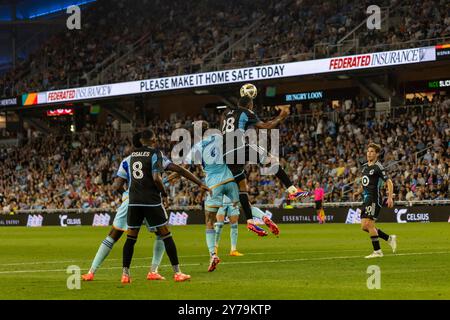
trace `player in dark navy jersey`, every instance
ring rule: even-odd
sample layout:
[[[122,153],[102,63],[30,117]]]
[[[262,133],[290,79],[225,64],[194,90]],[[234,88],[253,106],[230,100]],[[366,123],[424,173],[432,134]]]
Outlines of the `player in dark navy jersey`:
[[[388,190],[387,206],[392,209],[393,205],[393,184],[391,180],[387,175],[385,169],[378,159],[381,150],[380,146],[374,143],[369,143],[367,151],[367,163],[362,166],[362,177],[361,181],[363,190],[363,203],[361,213],[361,226],[363,231],[368,232],[371,238],[374,250],[374,252],[365,258],[371,258],[382,257],[383,255],[379,242],[379,237],[388,242],[394,253],[396,250],[396,236],[394,235],[390,236],[375,227],[375,222],[378,218],[383,202],[381,191],[385,183]]]
[[[147,130],[141,133],[142,148],[136,149],[129,158],[129,175],[130,179],[129,184],[128,225],[127,238],[123,250],[123,268],[122,283],[130,283],[131,281],[129,269],[131,264],[134,248],[141,225],[145,218],[150,228],[156,228],[156,233],[164,243],[166,252],[171,262],[174,272],[174,281],[180,281],[190,280],[190,276],[184,274],[180,271],[176,247],[169,229],[167,225],[168,221],[168,216],[163,205],[162,197],[167,197],[161,175],[164,170],[174,171],[194,182],[204,191],[211,191],[202,182],[188,171],[178,165],[174,164],[163,155],[161,151],[155,148],[156,138],[152,131]]]
[[[267,232],[253,223],[252,211],[248,196],[248,189],[245,170],[245,162],[249,160],[250,155],[252,152],[257,155],[257,160],[259,164],[268,159],[268,153],[254,142],[248,143],[245,139],[245,131],[252,128],[263,129],[274,129],[290,114],[289,107],[282,107],[279,115],[270,121],[264,122],[253,112],[253,99],[245,95],[239,99],[238,107],[229,109],[224,113],[221,121],[222,125],[221,129],[224,136],[224,159],[233,174],[235,180],[239,187],[240,194],[239,195],[241,205],[247,220],[247,228],[260,236],[266,236]],[[278,164],[278,169],[275,175],[278,177],[286,188],[291,200],[297,197],[308,195],[304,191],[294,186],[282,167]],[[264,222],[276,236],[280,230],[273,221],[267,218]]]

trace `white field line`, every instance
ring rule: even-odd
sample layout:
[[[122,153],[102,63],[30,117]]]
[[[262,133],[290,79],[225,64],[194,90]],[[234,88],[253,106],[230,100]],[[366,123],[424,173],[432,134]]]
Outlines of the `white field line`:
[[[313,261],[329,260],[350,259],[364,259],[364,257],[360,255],[356,256],[342,256],[328,257],[308,258],[288,259],[266,260],[248,261],[226,262],[221,262],[221,265],[257,264],[266,263],[281,263],[290,262]],[[390,254],[384,256],[386,257],[404,256],[425,255],[433,255],[450,254],[450,251],[439,251],[437,252],[414,252],[410,253]],[[25,270],[5,271],[1,271],[0,274],[30,273],[55,272],[66,272],[66,269],[50,269],[48,270]],[[198,266],[203,265],[200,263],[193,263],[189,264],[181,264],[181,266]],[[109,270],[116,269],[120,269],[123,267],[119,266],[117,267],[106,267],[101,269]],[[144,266],[133,266],[133,268],[149,268],[149,264]],[[162,265],[162,267],[170,267],[170,265]]]
[[[29,265],[52,264],[60,264],[78,262],[91,262],[93,258],[91,259],[78,259],[59,261],[61,260],[55,261],[46,261],[24,262],[12,263],[0,264],[0,267],[5,266],[16,266]],[[276,255],[280,254],[305,253],[322,253],[337,252],[334,250],[320,250],[316,251],[299,251],[279,252],[281,251],[273,252],[255,252],[245,253],[245,255],[261,255],[272,254]],[[179,258],[208,257],[208,254],[204,254],[200,255],[193,255],[179,256]],[[353,249],[348,249],[339,251],[343,252],[353,252],[358,251],[362,252],[365,250]],[[143,257],[133,258],[133,260],[144,260],[153,258],[149,256],[150,257]],[[107,258],[108,261],[113,261],[122,260],[122,258]]]
[[[30,265],[53,264],[59,264],[79,262],[92,262],[92,258],[90,259],[78,259],[68,260],[46,261],[20,262],[10,263],[0,263],[0,267],[23,266]],[[251,252],[245,253],[246,256],[255,255],[264,255],[269,254],[273,255],[286,254],[293,254],[318,253],[332,253],[337,251],[335,250],[313,250],[309,251],[288,251],[266,252]],[[201,254],[197,255],[177,256],[180,258],[190,258],[207,257],[207,254]],[[365,252],[368,250],[358,249],[346,249],[338,251],[342,252]],[[133,261],[138,260],[149,260],[153,257],[149,256],[150,257],[143,257],[133,258]],[[108,261],[122,261],[122,258],[107,258]],[[396,254],[399,255],[404,255],[402,254]]]
[[[33,265],[56,264],[62,264],[80,262],[84,262],[91,263],[93,258],[89,259],[76,259],[68,260],[46,261],[22,262],[0,264],[0,267],[17,266]],[[245,253],[246,256],[255,255],[264,255],[269,254],[273,255],[288,254],[297,254],[320,253],[333,253],[337,250],[313,250],[311,251],[293,251],[283,252],[279,251],[275,252],[255,252]],[[179,256],[179,258],[186,258],[207,257],[207,254],[202,254],[200,255],[191,255]],[[338,251],[342,252],[365,252],[368,250],[360,249],[346,249]],[[148,260],[152,258],[151,256],[147,257],[139,257],[133,258],[133,261],[138,260]],[[108,261],[117,261],[122,260],[122,258],[107,258]],[[401,253],[396,255],[402,255]],[[407,250],[401,250],[404,251],[409,251]]]

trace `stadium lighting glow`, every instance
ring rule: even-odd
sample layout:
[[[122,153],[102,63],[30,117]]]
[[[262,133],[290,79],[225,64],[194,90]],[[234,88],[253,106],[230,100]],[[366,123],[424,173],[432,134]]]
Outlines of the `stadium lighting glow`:
[[[79,6],[91,3],[97,1],[95,0],[85,0],[87,1],[83,1],[72,3],[71,5],[67,5],[59,8],[44,12],[37,13],[37,14],[31,15],[27,18],[32,19],[47,15],[62,11],[66,10],[66,9],[72,5],[77,5]]]
[[[198,95],[205,94],[209,94],[209,91],[207,90],[195,90],[194,93]]]

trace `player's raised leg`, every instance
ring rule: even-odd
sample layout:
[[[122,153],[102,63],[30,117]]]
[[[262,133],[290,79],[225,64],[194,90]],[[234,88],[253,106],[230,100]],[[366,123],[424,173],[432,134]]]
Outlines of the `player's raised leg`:
[[[239,198],[241,206],[244,212],[245,216],[247,220],[247,229],[255,233],[259,236],[266,236],[269,234],[265,230],[255,224],[253,220],[253,216],[251,206],[249,199],[247,189],[248,191],[247,181],[245,177],[243,175],[243,179],[239,180],[238,184],[239,188]]]
[[[252,206],[252,213],[253,217],[261,219],[267,226],[274,235],[278,236],[280,232],[278,227],[269,217],[269,216],[260,209],[254,206]]]
[[[257,154],[258,162],[259,165],[264,165],[266,174],[275,175],[281,182],[286,189],[286,191],[288,194],[288,199],[293,200],[302,197],[308,197],[311,193],[303,190],[295,186],[281,165],[278,157],[276,157],[260,146],[250,144],[248,147],[248,152],[252,152]]]

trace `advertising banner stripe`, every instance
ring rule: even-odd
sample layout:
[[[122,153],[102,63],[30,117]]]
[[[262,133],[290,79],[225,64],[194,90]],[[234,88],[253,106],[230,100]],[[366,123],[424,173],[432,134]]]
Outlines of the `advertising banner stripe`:
[[[361,54],[347,56],[295,62],[280,64],[266,65],[237,69],[225,70],[203,73],[191,74],[118,83],[51,91],[39,93],[39,104],[68,102],[69,101],[81,101],[127,95],[148,93],[191,88],[223,85],[236,83],[302,76],[306,75],[383,67],[432,61],[436,61],[436,45],[431,47],[413,48],[391,51]]]

